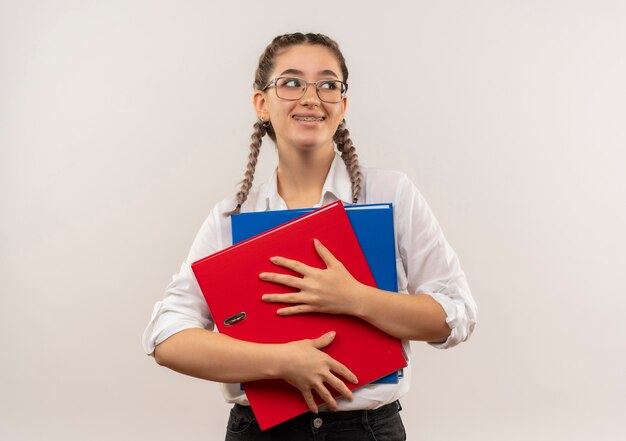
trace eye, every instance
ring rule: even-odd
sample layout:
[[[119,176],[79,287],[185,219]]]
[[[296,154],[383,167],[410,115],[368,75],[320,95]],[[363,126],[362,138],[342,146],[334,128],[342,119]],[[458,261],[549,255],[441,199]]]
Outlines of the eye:
[[[317,84],[319,89],[332,90],[340,89],[340,83],[337,81],[332,80],[329,80],[325,81],[321,81]]]
[[[292,88],[302,88],[304,83],[304,81],[298,78],[281,78],[278,83],[279,87]]]

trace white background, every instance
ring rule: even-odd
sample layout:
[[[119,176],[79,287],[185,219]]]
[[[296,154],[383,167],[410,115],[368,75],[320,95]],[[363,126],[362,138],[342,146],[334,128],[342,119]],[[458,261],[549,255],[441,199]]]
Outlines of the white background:
[[[625,297],[626,154],[626,4],[622,1],[531,0],[341,2],[175,1],[1,0],[0,17],[0,439],[10,441],[53,440],[222,440],[228,411],[217,385],[170,372],[142,353],[139,340],[154,305],[185,256],[197,230],[214,203],[233,192],[244,171],[252,123],[251,86],[258,56],[274,35],[296,31],[324,32],[339,41],[351,71],[347,121],[363,165],[405,170],[427,198],[463,264],[479,307],[479,325],[470,341],[447,352],[414,343],[415,377],[402,414],[411,440],[619,440],[626,429]],[[256,180],[265,180],[274,164],[274,147],[267,141]]]

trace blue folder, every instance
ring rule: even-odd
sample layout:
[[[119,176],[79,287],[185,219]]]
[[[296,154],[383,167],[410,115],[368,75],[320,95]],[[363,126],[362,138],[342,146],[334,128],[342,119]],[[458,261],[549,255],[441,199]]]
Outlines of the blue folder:
[[[381,204],[367,204],[346,206],[345,209],[377,285],[379,289],[397,292],[397,277],[392,204],[387,203]],[[314,210],[315,209],[299,209],[243,213],[231,216],[233,244],[237,243],[285,223]],[[393,373],[374,382],[378,384],[383,383],[398,383],[398,373]]]

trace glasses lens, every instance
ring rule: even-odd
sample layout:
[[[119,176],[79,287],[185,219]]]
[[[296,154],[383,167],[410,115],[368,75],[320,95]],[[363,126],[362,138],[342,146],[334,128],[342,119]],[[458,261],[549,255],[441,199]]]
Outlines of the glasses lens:
[[[300,98],[303,94],[306,84],[303,79],[295,78],[290,78],[285,77],[279,78],[276,82],[276,92],[279,98],[290,100],[296,100]]]
[[[342,82],[334,80],[325,80],[317,82],[317,88],[318,94],[321,100],[327,102],[340,102],[345,92],[344,84]]]
[[[294,77],[279,77],[275,83],[276,92],[278,97],[287,100],[298,100],[303,96],[307,87],[307,82],[302,79]],[[321,101],[332,103],[341,102],[346,90],[345,84],[340,81],[334,80],[321,80],[316,83],[317,93]]]

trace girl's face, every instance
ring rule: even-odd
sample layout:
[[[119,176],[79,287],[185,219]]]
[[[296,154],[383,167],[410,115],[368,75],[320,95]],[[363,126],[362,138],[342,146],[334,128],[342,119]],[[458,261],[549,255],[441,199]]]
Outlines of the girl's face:
[[[254,93],[254,104],[258,115],[271,123],[276,135],[276,142],[279,150],[289,148],[312,150],[318,148],[333,148],[333,136],[345,114],[348,99],[344,96],[339,103],[328,103],[320,100],[316,92],[315,85],[309,84],[305,93],[300,99],[292,101],[279,98],[276,93],[276,86],[272,86],[263,92],[259,91]],[[300,78],[310,83],[322,80],[343,80],[339,63],[332,52],[326,47],[319,45],[296,45],[286,49],[275,58],[275,67],[269,80],[283,76]]]

